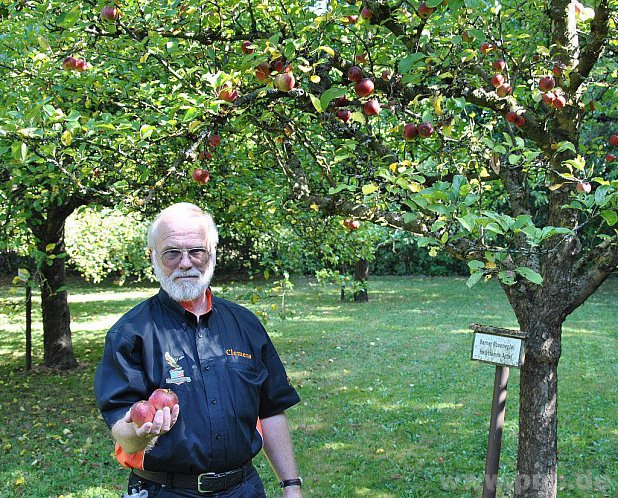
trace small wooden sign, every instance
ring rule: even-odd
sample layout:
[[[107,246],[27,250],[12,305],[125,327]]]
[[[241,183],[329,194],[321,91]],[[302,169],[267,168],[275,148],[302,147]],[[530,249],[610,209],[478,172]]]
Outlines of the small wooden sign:
[[[523,364],[525,349],[525,334],[515,330],[503,329],[495,327],[483,326],[473,324],[471,328],[475,330],[472,349],[471,359],[492,364],[519,368]]]

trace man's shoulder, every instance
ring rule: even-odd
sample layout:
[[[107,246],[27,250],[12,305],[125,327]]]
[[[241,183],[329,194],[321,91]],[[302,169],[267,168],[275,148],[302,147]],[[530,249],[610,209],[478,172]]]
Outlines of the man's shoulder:
[[[120,332],[125,329],[130,327],[134,324],[138,323],[142,324],[146,321],[152,318],[152,317],[155,312],[154,310],[158,308],[158,295],[156,294],[141,302],[129,310],[123,315],[118,320],[112,327],[109,332],[111,333]]]
[[[238,318],[242,318],[248,320],[255,321],[259,321],[258,317],[250,310],[242,305],[239,304],[221,297],[213,296],[213,306],[234,314]]]

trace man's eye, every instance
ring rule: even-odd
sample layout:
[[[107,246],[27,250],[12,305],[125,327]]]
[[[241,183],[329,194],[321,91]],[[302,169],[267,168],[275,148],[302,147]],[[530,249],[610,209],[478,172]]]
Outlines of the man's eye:
[[[178,257],[181,256],[182,252],[183,251],[177,250],[169,250],[164,252],[164,254],[166,258],[173,259]]]
[[[205,249],[191,249],[189,252],[190,256],[196,258],[202,258],[206,253]]]

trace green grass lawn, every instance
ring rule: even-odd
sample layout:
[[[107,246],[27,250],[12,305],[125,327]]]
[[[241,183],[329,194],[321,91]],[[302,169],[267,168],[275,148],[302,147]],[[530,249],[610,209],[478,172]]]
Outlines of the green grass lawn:
[[[369,303],[339,302],[337,289],[324,289],[311,280],[298,280],[285,301],[288,317],[281,320],[271,308],[282,303],[276,296],[251,305],[244,286],[214,287],[216,292],[256,310],[271,309],[266,325],[303,400],[288,412],[301,474],[305,480],[305,496],[354,498],[441,497],[480,497],[495,367],[470,360],[472,335],[467,326],[473,322],[516,328],[516,320],[499,286],[491,282],[468,290],[462,278],[397,278],[372,279]],[[155,291],[151,288],[73,285],[70,289],[73,341],[80,367],[73,372],[24,371],[24,318],[23,289],[0,288],[0,497],[118,497],[125,486],[127,472],[114,461],[112,441],[95,405],[92,389],[93,373],[102,351],[106,330],[124,312]],[[563,354],[559,370],[559,497],[618,497],[617,307],[618,279],[612,279],[568,319],[564,327]],[[512,368],[502,449],[498,496],[512,496],[517,450],[519,371]],[[275,478],[262,455],[256,460],[270,497],[279,496]],[[34,364],[43,362],[39,303],[35,307]]]

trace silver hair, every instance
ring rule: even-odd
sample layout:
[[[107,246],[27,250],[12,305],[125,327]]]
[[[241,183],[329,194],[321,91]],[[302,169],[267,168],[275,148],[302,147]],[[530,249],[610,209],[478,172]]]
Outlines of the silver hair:
[[[206,247],[212,254],[218,243],[218,232],[212,216],[193,203],[182,202],[171,205],[160,212],[155,218],[148,229],[147,238],[147,245],[150,250],[154,250],[154,244],[157,235],[157,231],[161,221],[165,216],[174,215],[179,217],[186,216],[193,216],[198,217],[205,226],[207,235]]]

